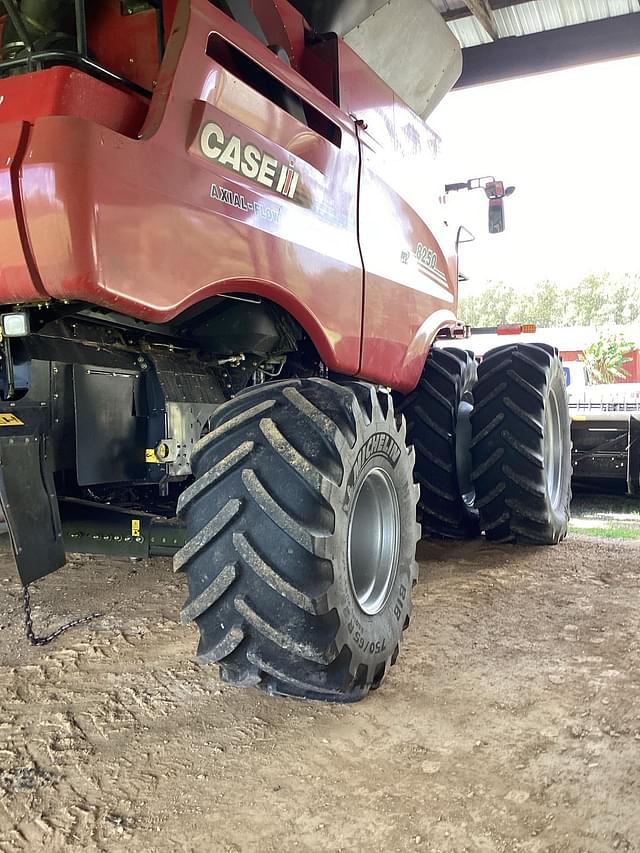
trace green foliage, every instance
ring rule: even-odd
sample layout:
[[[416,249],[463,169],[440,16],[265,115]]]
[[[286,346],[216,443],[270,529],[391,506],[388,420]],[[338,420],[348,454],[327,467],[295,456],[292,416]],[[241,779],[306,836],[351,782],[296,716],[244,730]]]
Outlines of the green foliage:
[[[590,384],[605,384],[612,383],[627,376],[624,364],[632,359],[625,356],[635,347],[633,343],[625,339],[621,333],[603,333],[600,338],[585,349],[583,355],[583,359]]]
[[[636,510],[637,502],[627,496],[617,495],[594,495],[576,494],[572,500],[570,530],[576,534],[620,538],[640,539],[640,513]]]
[[[601,325],[608,322],[617,322],[607,318],[611,285],[609,279],[609,274],[599,277],[592,275],[588,276],[575,287],[569,289],[566,293],[566,302],[565,317],[568,325]]]
[[[640,528],[635,529],[613,525],[609,526],[601,526],[585,527],[570,522],[569,527],[572,532],[582,535],[610,538],[635,539],[640,539]]]
[[[516,314],[514,321],[526,323],[534,323],[541,327],[549,327],[559,325],[558,319],[563,316],[565,308],[565,296],[552,281],[544,281],[539,283],[530,295],[521,294],[516,305]]]
[[[541,328],[561,326],[618,324],[627,324],[640,321],[640,275],[627,275],[613,282],[608,273],[599,276],[589,275],[573,288],[564,289],[550,281],[539,282],[532,291],[519,291],[502,283],[494,283],[478,293],[460,299],[459,316],[462,321],[473,326],[492,326],[506,322],[534,322]]]
[[[488,326],[511,321],[515,311],[518,295],[515,289],[502,283],[497,283],[491,285],[480,293],[460,300],[458,315],[462,321],[474,326]]]

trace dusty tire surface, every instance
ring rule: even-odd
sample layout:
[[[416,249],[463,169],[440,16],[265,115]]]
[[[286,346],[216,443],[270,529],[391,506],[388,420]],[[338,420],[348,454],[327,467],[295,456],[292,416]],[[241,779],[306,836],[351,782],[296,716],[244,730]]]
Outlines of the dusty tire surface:
[[[182,613],[183,621],[195,620],[200,630],[199,660],[220,663],[222,678],[239,686],[258,686],[270,693],[346,702],[359,700],[378,685],[397,656],[402,633],[409,621],[412,588],[418,574],[414,551],[419,534],[415,519],[417,490],[412,479],[413,451],[406,446],[404,422],[395,415],[391,397],[359,382],[342,385],[319,379],[277,381],[242,393],[219,409],[212,421],[212,431],[197,446],[191,460],[196,481],[180,496],[179,511],[187,525],[188,543],[175,557],[174,566],[187,572],[190,594]],[[370,554],[368,536],[358,538],[362,523],[376,531],[374,515],[379,520],[378,550],[388,557],[389,571],[360,604],[354,580],[358,546]],[[375,483],[396,514],[386,512],[376,502]],[[389,527],[388,515],[393,514],[394,528]]]
[[[473,406],[472,392],[477,380],[477,366],[472,353],[461,348],[431,348],[419,384],[412,392],[398,402],[397,408],[407,419],[407,436],[417,453],[414,475],[421,489],[418,511],[423,533],[447,538],[462,539],[479,535],[480,531],[477,512],[473,507],[470,449],[470,416]]]
[[[479,369],[478,382],[474,391],[472,455],[476,505],[485,534],[491,541],[547,545],[556,544],[566,537],[570,517],[571,483],[571,449],[570,422],[562,364],[557,351],[545,344],[518,344],[500,347],[487,353]]]

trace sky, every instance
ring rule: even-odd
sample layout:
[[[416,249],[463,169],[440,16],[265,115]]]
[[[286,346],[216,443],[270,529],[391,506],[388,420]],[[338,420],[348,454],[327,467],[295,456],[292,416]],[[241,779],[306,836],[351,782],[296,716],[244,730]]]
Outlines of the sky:
[[[636,101],[640,85],[640,57],[592,65],[449,93],[427,121],[442,138],[441,166],[446,183],[491,174],[517,189],[505,202],[506,231],[499,235],[488,235],[486,200],[481,190],[448,194],[449,221],[464,222],[476,236],[476,241],[460,247],[460,268],[471,280],[460,293],[471,295],[473,288],[495,280],[525,289],[546,278],[568,287],[590,273],[640,273],[640,111]]]

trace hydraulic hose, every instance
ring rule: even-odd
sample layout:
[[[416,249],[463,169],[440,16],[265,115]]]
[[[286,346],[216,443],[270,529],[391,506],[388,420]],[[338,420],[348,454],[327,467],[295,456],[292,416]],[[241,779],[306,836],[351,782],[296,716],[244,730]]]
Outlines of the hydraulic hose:
[[[74,0],[7,0],[3,5],[7,13],[7,17],[2,38],[2,59],[13,59],[23,54],[29,47],[33,50],[62,49],[73,49],[75,42],[75,19]]]

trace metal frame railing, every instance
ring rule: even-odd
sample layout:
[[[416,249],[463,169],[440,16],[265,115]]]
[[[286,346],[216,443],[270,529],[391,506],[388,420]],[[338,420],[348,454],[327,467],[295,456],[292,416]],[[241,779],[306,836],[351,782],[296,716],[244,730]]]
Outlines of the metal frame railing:
[[[76,36],[76,50],[49,49],[40,51],[34,48],[34,41],[30,36],[17,0],[1,0],[7,15],[22,45],[22,55],[8,59],[0,59],[0,78],[4,72],[22,68],[27,72],[35,71],[53,65],[67,65],[75,67],[109,83],[127,88],[145,97],[151,97],[151,92],[138,84],[94,61],[89,55],[87,36],[86,0],[74,0]],[[164,48],[164,26],[161,0],[149,4],[156,12],[159,55],[162,59]]]
[[[620,400],[599,401],[587,400],[574,400],[569,402],[569,407],[570,411],[590,412],[598,413],[603,412],[636,412],[640,411],[640,400],[636,399],[628,400],[624,399]]]

